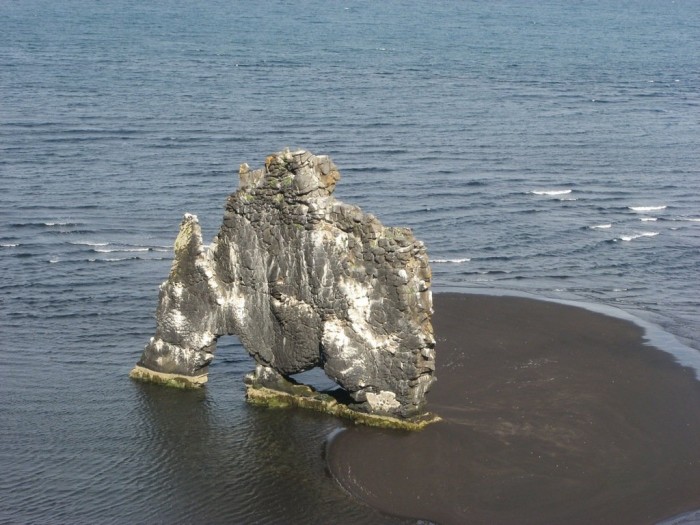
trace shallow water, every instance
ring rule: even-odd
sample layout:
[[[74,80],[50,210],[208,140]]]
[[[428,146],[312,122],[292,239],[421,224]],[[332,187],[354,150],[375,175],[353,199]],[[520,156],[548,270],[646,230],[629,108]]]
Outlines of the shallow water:
[[[1,5],[0,40],[0,271],[0,468],[0,519],[17,522],[176,521],[175,517],[271,523],[285,516],[322,522],[331,510],[355,522],[378,521],[376,513],[356,504],[324,477],[320,453],[324,436],[340,424],[316,415],[268,415],[243,404],[240,378],[253,365],[235,342],[220,349],[206,394],[171,395],[130,383],[125,377],[153,331],[158,285],[167,275],[178,225],[185,210],[197,214],[209,239],[216,233],[226,195],[236,188],[239,163],[261,164],[265,156],[288,145],[330,155],[343,173],[337,196],[378,215],[386,225],[408,225],[428,245],[437,286],[519,290],[550,297],[616,306],[659,326],[699,351],[700,144],[699,109],[700,4],[691,0],[646,0],[630,5],[604,0],[526,4],[512,1],[431,3],[419,6],[398,1],[335,3],[274,1],[251,5],[211,0],[196,3],[168,0],[152,5],[130,0],[107,2],[29,0]],[[317,515],[301,503],[328,489]],[[289,454],[272,454],[266,467],[264,450],[279,450],[288,442]],[[288,466],[282,474],[262,474],[279,462]],[[298,432],[279,439],[284,425],[299,426]],[[175,425],[181,411],[197,424]],[[297,467],[305,485],[286,480]],[[262,487],[269,487],[282,503],[272,504]],[[184,440],[185,430],[197,433],[198,444]],[[204,470],[186,474],[194,463]]]

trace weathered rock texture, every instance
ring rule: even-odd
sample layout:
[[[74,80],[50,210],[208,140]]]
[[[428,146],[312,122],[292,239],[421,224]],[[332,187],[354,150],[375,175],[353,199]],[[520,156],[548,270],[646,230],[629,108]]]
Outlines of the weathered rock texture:
[[[349,407],[357,411],[406,418],[421,414],[434,371],[434,340],[431,322],[432,302],[430,287],[431,274],[424,245],[415,239],[409,229],[385,227],[375,217],[335,199],[332,195],[340,174],[329,158],[304,151],[286,151],[267,157],[264,168],[252,172],[245,163],[240,170],[240,188],[228,198],[222,227],[208,248],[203,245],[197,217],[185,214],[175,244],[175,257],[169,277],[160,287],[156,334],[147,345],[132,377],[186,386],[204,383],[219,335],[236,334],[257,364],[255,373],[246,378],[250,388],[294,393],[295,385],[287,377],[319,366],[351,396]]]

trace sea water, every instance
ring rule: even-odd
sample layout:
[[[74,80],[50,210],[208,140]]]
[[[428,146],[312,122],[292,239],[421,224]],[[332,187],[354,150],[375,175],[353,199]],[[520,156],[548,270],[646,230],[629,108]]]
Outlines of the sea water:
[[[663,330],[690,351],[700,351],[700,4],[694,0],[620,2],[609,0],[522,2],[513,0],[424,2],[390,1],[135,1],[26,0],[0,3],[0,465],[0,522],[125,522],[342,523],[397,522],[351,501],[326,475],[321,454],[324,437],[343,424],[317,414],[273,413],[245,405],[241,380],[253,363],[235,339],[222,340],[205,392],[174,393],[129,381],[126,376],[153,332],[158,286],[168,275],[174,238],[184,211],[198,214],[207,239],[216,234],[226,195],[236,189],[238,164],[261,165],[265,156],[288,146],[331,156],[343,175],[335,195],[376,215],[387,225],[409,225],[428,247],[437,289],[510,291],[617,308]]]

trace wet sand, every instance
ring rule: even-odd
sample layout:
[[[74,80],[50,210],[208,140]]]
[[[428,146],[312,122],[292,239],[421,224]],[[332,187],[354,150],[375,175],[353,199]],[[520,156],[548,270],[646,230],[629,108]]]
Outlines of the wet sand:
[[[652,524],[680,513],[700,508],[700,386],[692,370],[677,365],[669,354],[644,344],[642,329],[626,321],[570,306],[524,298],[436,293],[434,325],[437,342],[438,380],[429,395],[429,408],[445,420],[413,433],[354,427],[338,434],[328,445],[328,466],[343,488],[367,504],[393,514],[424,519],[443,524]]]

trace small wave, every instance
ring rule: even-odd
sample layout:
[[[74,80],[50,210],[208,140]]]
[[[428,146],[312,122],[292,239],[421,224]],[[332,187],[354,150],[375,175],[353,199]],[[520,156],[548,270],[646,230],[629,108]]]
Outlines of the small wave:
[[[19,222],[8,224],[12,228],[43,228],[64,227],[69,226],[73,227],[78,225],[77,223],[59,222]]]
[[[172,247],[156,245],[150,246],[144,246],[134,245],[106,242],[82,241],[69,241],[69,244],[77,246],[86,246],[91,247],[93,252],[98,253],[131,252],[172,252]],[[104,248],[108,246],[111,248]]]
[[[457,258],[453,259],[431,259],[430,261],[431,263],[440,264],[450,264],[448,263],[457,264],[467,262],[468,262],[472,259],[469,258]]]
[[[700,218],[686,218],[688,219],[683,219],[681,220],[686,220],[690,222],[700,222]]]
[[[20,246],[18,245],[20,244],[11,243],[3,244],[5,243],[1,244],[0,243],[0,247],[5,248],[12,248]]]
[[[517,256],[501,255],[492,255],[494,256],[489,256],[479,257],[478,260],[481,261],[509,261],[518,258]]]
[[[657,218],[653,217],[643,217],[639,219],[641,220],[639,221],[646,222],[654,222],[658,220]]]
[[[612,224],[610,223],[605,223],[607,224],[602,224],[590,226],[589,228],[598,230],[599,229],[608,229],[612,228]]]
[[[529,192],[530,194],[546,196],[553,196],[566,195],[571,193],[573,191],[570,189],[563,190],[534,190]]]
[[[106,242],[102,242],[82,241],[69,241],[69,244],[83,246],[107,246],[111,243]]]
[[[96,232],[93,230],[67,229],[57,228],[49,230],[49,231],[55,234],[64,235],[72,235],[81,234],[86,235],[93,234]]]
[[[497,277],[500,276],[506,276],[512,274],[512,270],[478,270],[474,271],[464,271],[459,274],[461,275],[470,277],[475,276],[476,280],[480,280],[480,276],[496,276],[487,280],[497,280],[516,279],[519,277]]]
[[[657,206],[631,206],[627,208],[635,212],[642,212],[658,211],[666,209],[668,207],[665,205],[661,205]]]
[[[135,261],[145,261],[149,262],[156,261],[169,261],[173,260],[169,256],[163,257],[147,257],[137,256],[133,256],[117,257],[108,257],[90,258],[86,259],[87,262],[94,263],[110,263],[114,262]]]
[[[88,262],[95,262],[99,263],[112,262],[118,262],[138,260],[144,260],[140,257],[136,256],[131,257],[115,258],[92,258],[88,259]]]
[[[51,260],[50,258],[48,262],[51,264],[54,264],[59,262],[61,260],[57,258],[52,258]]]
[[[43,225],[47,227],[73,227],[80,226],[80,224],[79,223],[69,222],[44,222]]]
[[[627,242],[632,241],[639,238],[648,237],[653,237],[659,235],[659,232],[642,232],[628,235],[623,235],[619,237],[619,240]]]
[[[150,246],[121,246],[123,247],[105,248],[101,248],[97,247],[92,249],[93,252],[100,253],[114,253],[127,252],[125,253],[134,252],[171,252],[173,249],[164,247],[156,246],[157,247]],[[98,246],[97,244],[92,246]]]
[[[98,253],[131,252],[144,252],[155,251],[157,250],[147,247],[133,247],[129,248],[112,248],[114,249],[106,248],[95,248],[91,251]]]

